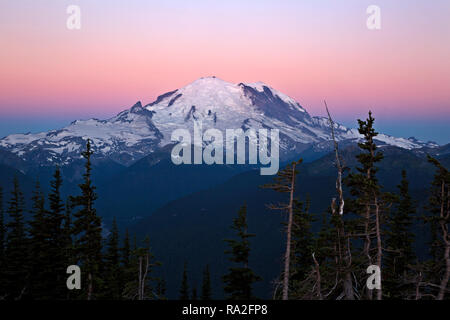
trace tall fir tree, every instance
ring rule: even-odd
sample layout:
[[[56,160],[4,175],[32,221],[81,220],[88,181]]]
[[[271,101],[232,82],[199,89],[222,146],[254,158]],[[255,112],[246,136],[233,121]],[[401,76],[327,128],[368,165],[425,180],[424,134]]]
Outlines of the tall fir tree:
[[[316,235],[311,239],[313,247],[309,249],[305,248],[301,251],[306,252],[302,259],[304,264],[301,269],[304,272],[301,278],[294,277],[292,297],[293,299],[310,300],[335,299],[340,296],[336,292],[339,288],[338,278],[339,272],[336,248],[337,248],[336,228],[333,217],[329,218],[331,212],[327,211],[322,214],[320,222],[320,228]],[[308,262],[308,256],[305,254],[310,254],[310,259]],[[307,266],[310,268],[308,273]]]
[[[140,282],[141,298],[143,300],[153,300],[158,299],[158,294],[155,293],[154,287],[154,282],[158,283],[158,278],[153,277],[153,272],[155,267],[161,266],[161,262],[157,261],[151,249],[150,244],[150,239],[147,235],[144,240],[144,246],[138,251],[139,257],[139,261],[142,266],[141,278]]]
[[[197,292],[197,287],[194,285],[192,290],[191,299],[192,300],[194,301],[198,299]]]
[[[162,278],[158,278],[157,281],[155,291],[157,299],[158,300],[166,300],[166,283],[164,279]]]
[[[114,217],[112,225],[111,232],[108,238],[106,247],[105,260],[104,274],[105,280],[104,293],[103,297],[112,300],[120,300],[122,291],[122,269],[120,263],[119,240],[119,233],[116,221]]]
[[[182,280],[179,293],[179,300],[189,300],[189,290],[187,270],[187,262],[185,262],[184,265],[182,277]]]
[[[387,232],[386,245],[386,252],[384,268],[385,288],[385,296],[388,298],[403,298],[411,288],[407,285],[405,280],[408,269],[408,265],[412,265],[416,259],[413,248],[414,236],[411,228],[416,211],[414,203],[409,191],[409,180],[408,182],[406,171],[402,169],[402,179],[398,187],[399,193],[395,210],[392,210],[388,218],[389,231]]]
[[[291,275],[291,282],[289,296],[294,299],[303,297],[303,287],[304,282],[310,273],[313,262],[312,256],[314,247],[314,236],[311,229],[311,225],[314,220],[312,216],[309,212],[309,197],[306,204],[295,199],[294,201],[292,235],[292,246],[291,265],[290,269]]]
[[[5,255],[5,240],[6,231],[4,215],[3,198],[3,190],[0,186],[0,283],[4,283],[4,277]],[[3,286],[0,286],[0,297],[3,297],[4,293],[4,289]]]
[[[48,236],[48,227],[46,219],[45,200],[39,182],[36,182],[35,188],[33,192],[32,201],[32,209],[31,214],[32,218],[29,224],[30,226],[29,231],[30,237],[29,241],[30,257],[30,283],[29,281],[31,295],[33,299],[41,300],[50,299],[52,296],[50,271],[53,260],[50,254]]]
[[[154,289],[154,282],[158,280],[152,276],[154,267],[159,266],[160,262],[156,261],[154,256],[151,250],[149,237],[148,236],[144,239],[142,247],[138,247],[136,237],[135,235],[134,238],[129,261],[129,267],[125,269],[125,265],[122,265],[124,278],[123,292],[122,296],[126,299],[133,300],[149,300],[158,299],[158,295]]]
[[[247,214],[247,208],[244,204],[238,212],[238,217],[233,220],[233,224],[231,228],[236,232],[238,239],[225,239],[231,249],[224,252],[231,255],[229,259],[235,266],[230,267],[228,274],[223,276],[224,290],[230,300],[250,300],[255,298],[252,292],[252,288],[254,283],[262,279],[254,273],[249,267],[250,243],[249,238],[254,237],[254,234],[248,233]]]
[[[360,265],[360,274],[363,282],[366,277],[366,268],[370,265],[377,265],[381,270],[383,253],[382,242],[381,217],[383,210],[383,202],[379,183],[376,174],[378,169],[375,165],[384,158],[383,153],[379,151],[375,143],[375,138],[378,134],[374,128],[374,118],[369,110],[369,117],[364,121],[358,119],[359,127],[358,131],[364,138],[363,142],[357,143],[362,152],[356,156],[358,161],[361,166],[356,168],[357,173],[350,173],[347,180],[347,184],[350,188],[350,193],[354,198],[347,200],[348,208],[360,216],[360,227],[358,232],[361,236],[363,243]],[[368,300],[373,298],[373,290],[366,289],[365,296]],[[376,291],[376,299],[382,300],[382,287]]]
[[[64,262],[64,267],[67,269],[68,266],[75,264],[76,260],[76,256],[72,234],[73,233],[72,214],[72,206],[70,200],[66,200],[65,211],[63,226],[63,243],[62,243]],[[66,290],[65,298],[70,300],[75,298],[76,293],[70,290]]]
[[[124,238],[123,242],[123,246],[120,251],[121,251],[121,262],[123,266],[125,269],[129,267],[130,263],[131,249],[128,229],[126,229]]]
[[[75,261],[75,257],[72,234],[73,233],[72,214],[72,206],[69,200],[66,202],[64,219],[63,226],[63,238],[64,256],[65,266],[72,265]]]
[[[158,299],[158,294],[156,294],[154,289],[155,287],[154,282],[158,283],[159,278],[155,278],[153,275],[154,268],[160,266],[161,266],[161,262],[157,261],[151,249],[149,236],[146,236],[144,240],[144,247],[140,248],[138,252],[140,266],[141,264],[140,270],[142,270],[140,280],[140,284],[141,300],[153,300]]]
[[[102,238],[101,219],[96,213],[94,205],[97,195],[91,179],[92,170],[91,157],[93,153],[91,146],[90,140],[87,140],[86,149],[82,154],[85,160],[85,173],[83,174],[84,182],[79,185],[81,195],[72,198],[71,201],[74,206],[80,208],[73,214],[75,218],[74,224],[75,246],[78,259],[81,263],[85,276],[81,279],[84,279],[84,285],[85,291],[83,297],[89,300],[94,299],[96,291],[101,285],[101,262]]]
[[[209,265],[208,266],[207,264],[203,272],[202,287],[201,296],[201,300],[211,300],[212,298],[212,294],[211,283]]]
[[[67,290],[65,282],[66,272],[67,265],[66,265],[64,233],[63,223],[65,216],[65,206],[61,196],[62,178],[60,169],[57,167],[53,175],[53,179],[50,183],[50,192],[48,197],[49,201],[49,208],[46,219],[49,247],[49,258],[52,262],[51,267],[51,285],[53,288],[53,299],[61,299],[64,297]]]
[[[11,198],[8,204],[7,213],[9,217],[9,221],[6,225],[7,229],[5,257],[5,286],[7,295],[6,299],[22,299],[27,292],[28,274],[29,265],[27,240],[23,213],[25,204],[23,194],[19,186],[19,182],[17,177],[15,177],[11,194]]]
[[[120,250],[121,258],[122,280],[121,290],[121,294],[122,298],[127,298],[129,294],[127,288],[126,288],[129,283],[133,283],[137,277],[135,271],[132,267],[132,250],[130,242],[129,232],[126,228],[125,235],[123,241],[123,245]]]
[[[436,173],[431,186],[429,201],[427,208],[429,213],[425,220],[430,226],[432,234],[431,245],[431,253],[432,257],[428,264],[429,265],[427,274],[428,282],[435,284],[427,289],[435,296],[436,300],[442,300],[449,296],[450,266],[450,236],[449,232],[450,218],[450,172],[435,158],[428,156],[428,161],[436,167]]]

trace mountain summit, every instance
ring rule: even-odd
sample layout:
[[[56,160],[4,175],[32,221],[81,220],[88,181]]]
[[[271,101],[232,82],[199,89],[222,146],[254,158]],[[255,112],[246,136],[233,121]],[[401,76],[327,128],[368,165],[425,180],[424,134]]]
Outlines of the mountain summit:
[[[245,130],[251,128],[256,130],[261,128],[280,129],[280,156],[285,157],[299,153],[311,147],[320,148],[330,143],[330,130],[327,118],[310,116],[306,110],[294,99],[261,82],[253,83],[230,83],[215,77],[205,77],[197,80],[182,88],[160,95],[155,101],[144,106],[139,101],[130,108],[107,120],[92,119],[75,121],[63,129],[34,134],[12,134],[0,140],[0,148],[36,165],[64,165],[80,158],[80,151],[84,148],[85,142],[88,138],[92,140],[96,157],[110,159],[124,165],[129,165],[149,154],[171,143],[171,133],[178,128],[192,128],[194,121],[202,121],[203,129],[214,128],[221,130],[241,128]],[[379,144],[392,145],[407,149],[436,146],[433,144],[420,142],[413,138],[395,138],[381,133],[378,137]],[[339,141],[357,141],[360,137],[358,131],[336,124],[336,136]]]

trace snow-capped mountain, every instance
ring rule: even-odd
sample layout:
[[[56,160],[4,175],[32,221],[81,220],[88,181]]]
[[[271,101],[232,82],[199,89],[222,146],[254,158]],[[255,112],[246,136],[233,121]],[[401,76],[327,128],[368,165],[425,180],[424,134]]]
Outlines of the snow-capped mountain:
[[[193,120],[202,122],[204,128],[216,128],[220,130],[240,128],[246,129],[251,128],[255,129],[264,128],[280,130],[280,148],[286,153],[302,150],[305,145],[316,144],[330,140],[330,129],[328,119],[323,117],[312,117],[298,102],[286,95],[261,82],[233,84],[214,77],[208,77],[199,79],[180,89],[159,96],[156,101],[145,106],[145,108],[153,112],[152,120],[164,136],[162,143],[166,144],[170,142],[170,136],[172,131],[178,128],[192,128]],[[381,144],[393,145],[408,149],[418,148],[431,144],[420,142],[413,138],[406,139],[380,134],[377,138]],[[337,140],[358,139],[362,138],[356,129],[350,129],[336,123],[335,130]]]
[[[221,130],[241,128],[245,130],[251,128],[280,129],[280,153],[282,157],[301,152],[309,147],[327,148],[330,137],[330,131],[328,120],[322,117],[312,117],[297,101],[261,82],[233,84],[214,77],[201,78],[182,88],[161,95],[153,102],[144,106],[139,102],[132,107],[107,120],[76,120],[63,129],[35,134],[12,134],[0,140],[0,148],[12,152],[24,160],[40,165],[66,164],[80,158],[80,151],[84,148],[87,138],[92,140],[96,158],[108,158],[124,165],[128,165],[162,147],[171,143],[171,134],[175,129],[182,128],[192,129],[194,121],[202,121],[203,129],[214,128]],[[412,138],[396,138],[380,133],[378,140],[380,144],[393,145],[408,149],[437,146],[431,143],[424,143]],[[336,124],[336,136],[339,141],[360,139],[359,131]]]
[[[85,147],[87,138],[92,140],[93,149],[96,157],[107,157],[122,164],[127,165],[154,151],[158,146],[163,136],[151,121],[152,112],[147,110],[138,102],[131,108],[120,113],[111,119],[105,120],[92,119],[86,120],[76,120],[63,129],[35,134],[16,134],[10,135],[0,140],[0,147],[12,152],[24,160],[43,165],[67,164],[74,160],[81,158],[81,152]]]

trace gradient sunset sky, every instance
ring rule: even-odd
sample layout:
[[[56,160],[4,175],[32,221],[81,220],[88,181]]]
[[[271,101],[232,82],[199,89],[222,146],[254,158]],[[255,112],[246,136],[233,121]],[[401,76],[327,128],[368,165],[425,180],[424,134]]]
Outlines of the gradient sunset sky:
[[[78,118],[108,118],[139,101],[150,103],[160,94],[179,88],[201,77],[214,75],[224,80],[237,83],[262,81],[294,98],[313,115],[324,115],[323,99],[327,100],[337,121],[355,128],[357,118],[365,117],[369,108],[375,113],[378,131],[404,137],[415,136],[421,139],[450,143],[450,0],[341,0],[277,0],[225,0],[221,1],[123,0],[1,0],[0,5],[0,136],[18,132],[34,132],[59,128]],[[81,30],[68,30],[66,7],[73,4],[81,7]],[[381,7],[381,30],[367,30],[367,7],[372,4]]]

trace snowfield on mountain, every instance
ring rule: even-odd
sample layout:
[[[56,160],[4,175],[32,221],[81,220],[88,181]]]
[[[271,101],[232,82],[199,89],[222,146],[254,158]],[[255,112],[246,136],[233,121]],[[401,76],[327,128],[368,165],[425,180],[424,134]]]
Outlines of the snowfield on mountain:
[[[33,134],[12,134],[0,140],[0,148],[13,153],[23,160],[39,165],[64,165],[80,158],[87,139],[91,139],[96,158],[108,158],[126,166],[171,143],[171,134],[175,129],[184,128],[191,130],[195,121],[202,123],[203,130],[214,128],[224,131],[228,129],[278,129],[280,133],[280,157],[285,158],[297,154],[312,146],[318,147],[327,145],[331,138],[329,124],[327,118],[311,116],[297,101],[261,82],[233,84],[214,77],[206,77],[197,80],[182,88],[160,95],[155,101],[144,106],[139,101],[132,107],[107,120],[90,119],[86,120],[76,120],[66,127],[58,130]],[[419,141],[413,138],[406,139],[380,134],[377,138],[379,145],[392,145],[407,149],[415,149],[423,147],[437,147],[435,143]],[[336,124],[335,128],[337,141],[358,141],[360,136],[357,130]]]

